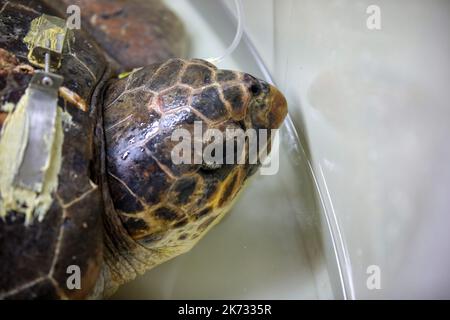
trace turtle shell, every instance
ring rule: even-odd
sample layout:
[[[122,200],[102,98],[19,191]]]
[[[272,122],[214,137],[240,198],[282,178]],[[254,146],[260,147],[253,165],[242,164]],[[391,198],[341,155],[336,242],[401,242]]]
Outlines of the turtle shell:
[[[98,111],[96,103],[104,80],[109,77],[105,58],[94,42],[83,31],[73,30],[68,34],[61,67],[58,71],[64,78],[63,86],[87,106],[88,110],[82,111],[73,100],[60,98],[57,105],[64,116],[61,121],[63,135],[62,148],[62,161],[58,175],[57,187],[53,194],[50,207],[41,220],[35,218],[28,222],[20,211],[10,210],[0,220],[0,298],[7,299],[52,298],[84,298],[90,293],[97,279],[102,262],[102,229],[101,222],[102,202],[101,193],[97,185],[98,180],[94,168],[97,155],[93,144]],[[10,104],[15,105],[24,93],[34,71],[26,60],[28,49],[23,40],[30,28],[31,22],[43,13],[57,16],[57,12],[42,4],[34,1],[8,1],[0,0],[0,105]],[[68,286],[67,281],[70,274],[70,266],[75,266],[79,268],[81,279],[81,288]],[[0,114],[0,126],[4,124],[12,110],[3,110]],[[0,202],[4,201],[0,194]]]

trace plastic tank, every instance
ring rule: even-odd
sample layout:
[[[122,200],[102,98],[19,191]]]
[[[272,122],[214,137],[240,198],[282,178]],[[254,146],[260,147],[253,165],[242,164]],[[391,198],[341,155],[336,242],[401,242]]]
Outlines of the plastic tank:
[[[449,214],[450,150],[448,146],[449,127],[450,39],[450,1],[377,1],[375,9],[372,2],[344,0],[326,1],[300,0],[243,0],[246,20],[246,33],[237,50],[217,66],[221,68],[238,69],[275,82],[288,98],[291,118],[284,124],[280,154],[280,172],[275,176],[259,176],[244,193],[228,216],[191,251],[160,266],[122,288],[115,297],[130,298],[195,299],[199,298],[266,299],[450,298],[450,243],[448,234]],[[220,55],[233,38],[236,28],[232,1],[186,0],[166,1],[184,20],[191,38],[191,56],[204,58]],[[370,29],[366,23],[378,9],[380,28]]]

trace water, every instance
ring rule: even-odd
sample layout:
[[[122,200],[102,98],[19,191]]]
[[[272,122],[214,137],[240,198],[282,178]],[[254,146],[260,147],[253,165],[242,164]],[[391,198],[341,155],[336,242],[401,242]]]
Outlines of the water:
[[[329,236],[328,227],[320,222],[325,210],[319,197],[307,156],[292,126],[288,122],[282,130],[280,152],[280,172],[274,176],[257,176],[244,192],[232,210],[200,243],[189,252],[159,266],[121,288],[114,298],[133,299],[270,299],[322,299],[343,298],[341,279],[333,248],[333,239]],[[172,0],[168,2],[185,22],[192,40],[191,56],[203,58],[219,55],[232,40],[235,30],[231,20],[224,13],[218,1],[194,0],[188,1]],[[245,71],[263,79],[269,77],[250,48],[244,41],[232,56],[220,63],[219,67]]]

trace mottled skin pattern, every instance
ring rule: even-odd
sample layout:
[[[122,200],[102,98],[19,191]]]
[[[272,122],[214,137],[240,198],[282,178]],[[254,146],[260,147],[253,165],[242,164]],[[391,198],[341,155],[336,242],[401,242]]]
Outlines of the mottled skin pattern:
[[[151,65],[134,72],[126,78],[115,82],[108,87],[104,107],[104,124],[107,154],[107,180],[115,209],[126,232],[139,245],[140,249],[126,248],[126,255],[133,254],[144,265],[129,263],[129,259],[115,259],[113,268],[120,271],[113,278],[120,283],[126,282],[135,275],[190,249],[206,232],[209,228],[221,219],[247,179],[257,170],[258,165],[242,164],[225,165],[213,170],[200,164],[174,164],[171,158],[171,151],[178,142],[170,140],[174,129],[184,128],[193,134],[194,121],[203,121],[203,130],[214,128],[223,131],[227,128],[258,129],[274,129],[279,127],[287,112],[285,99],[276,88],[247,74],[219,69],[203,60],[190,60],[172,59],[164,63]],[[120,263],[129,264],[133,271],[127,272],[121,268]]]
[[[149,65],[131,73],[127,78],[105,82],[110,77],[105,56],[90,37],[82,31],[75,31],[67,45],[60,72],[65,78],[64,86],[82,98],[88,107],[88,112],[83,112],[61,96],[58,105],[71,115],[72,123],[64,122],[63,162],[52,206],[42,221],[25,226],[22,215],[12,212],[0,220],[0,299],[67,298],[108,297],[122,284],[151,268],[190,249],[225,213],[247,179],[256,172],[258,165],[226,165],[212,169],[200,164],[188,165],[173,165],[170,156],[174,143],[170,138],[174,129],[183,128],[192,131],[194,121],[203,121],[203,129],[216,128],[223,131],[227,128],[279,128],[286,114],[286,101],[277,89],[247,74],[222,70],[202,60],[167,59],[179,54],[178,36],[183,32],[178,21],[136,20],[148,30],[148,57],[132,39],[121,39],[117,21],[134,22],[124,17],[144,2],[136,0],[122,11],[109,13],[103,24],[91,24],[88,28],[120,70],[125,68],[129,59],[132,66]],[[27,49],[22,41],[32,20],[43,13],[63,16],[62,1],[0,1],[0,72],[0,104],[16,103],[24,93],[34,71],[26,62]],[[68,290],[65,284],[67,278],[66,267],[72,264],[81,266],[82,290]],[[83,1],[77,1],[94,13],[102,8],[110,8],[122,1]],[[0,127],[7,116],[7,112],[0,112]],[[159,28],[165,32],[152,38],[152,33]],[[155,3],[157,13],[168,10]],[[97,36],[106,30],[107,38]],[[42,4],[51,2],[52,8]]]

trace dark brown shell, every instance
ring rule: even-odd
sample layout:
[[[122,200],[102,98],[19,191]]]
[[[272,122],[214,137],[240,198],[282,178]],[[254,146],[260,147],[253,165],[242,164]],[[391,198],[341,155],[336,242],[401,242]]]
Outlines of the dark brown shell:
[[[59,11],[61,15],[66,15],[66,8],[70,5],[79,5],[82,18],[82,28],[90,34],[117,66],[120,72],[129,71],[135,68],[177,57],[183,57],[186,53],[188,44],[183,24],[171,10],[160,0],[43,0]]]
[[[102,262],[102,230],[101,221],[102,203],[99,189],[96,184],[97,177],[91,175],[91,171],[96,155],[93,149],[94,131],[97,115],[95,100],[98,95],[99,84],[106,75],[106,63],[102,54],[83,31],[73,31],[65,50],[62,66],[58,72],[64,76],[64,86],[76,93],[89,104],[89,112],[83,112],[67,101],[60,99],[59,106],[65,109],[71,116],[71,123],[63,122],[64,137],[63,146],[63,162],[59,174],[57,191],[53,196],[53,203],[41,222],[34,219],[29,225],[24,225],[24,216],[16,212],[9,212],[5,218],[0,218],[0,298],[83,298],[89,294],[97,279]],[[52,10],[33,1],[6,1],[0,0],[0,47],[15,56],[16,62],[26,64],[27,48],[22,40],[28,31],[32,20],[44,13],[56,15]],[[2,67],[0,62],[0,100],[2,104],[6,102],[17,103],[32,77],[27,70]],[[78,265],[81,270],[81,290],[71,290],[66,287],[66,280],[69,275],[66,271],[69,265]]]

